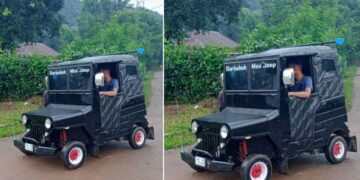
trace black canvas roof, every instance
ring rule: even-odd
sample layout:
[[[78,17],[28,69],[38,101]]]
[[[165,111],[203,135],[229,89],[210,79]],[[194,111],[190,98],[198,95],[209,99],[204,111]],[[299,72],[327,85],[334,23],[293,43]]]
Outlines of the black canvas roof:
[[[106,63],[119,62],[123,62],[128,64],[132,64],[137,63],[138,59],[136,56],[130,55],[102,55],[100,56],[86,57],[78,60],[68,61],[58,63],[50,65],[49,67],[51,68],[52,67],[64,66],[82,64],[89,64]]]
[[[226,60],[227,61],[258,58],[276,56],[280,57],[293,56],[312,55],[326,53],[334,53],[335,56],[336,52],[337,52],[336,48],[333,48],[329,46],[296,46],[294,47],[286,47],[282,48],[272,49],[258,53],[249,54],[232,57]]]

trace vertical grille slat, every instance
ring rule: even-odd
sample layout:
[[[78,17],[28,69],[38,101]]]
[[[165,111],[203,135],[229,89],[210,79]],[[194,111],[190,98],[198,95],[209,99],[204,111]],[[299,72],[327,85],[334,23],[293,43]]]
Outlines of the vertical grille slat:
[[[40,143],[41,143],[42,136],[43,136],[45,132],[45,128],[43,123],[37,122],[31,122],[30,127],[30,131],[27,135],[27,137],[34,139]]]
[[[206,151],[210,153],[212,155],[216,157],[218,157],[217,149],[220,143],[220,137],[219,133],[217,129],[205,129],[207,130],[203,132],[202,137],[203,140],[201,145],[201,149]]]

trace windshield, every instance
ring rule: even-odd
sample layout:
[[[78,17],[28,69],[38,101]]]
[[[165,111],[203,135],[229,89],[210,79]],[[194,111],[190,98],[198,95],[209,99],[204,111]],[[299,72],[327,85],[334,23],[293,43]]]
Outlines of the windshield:
[[[228,90],[272,90],[276,89],[276,85],[277,83],[276,79],[277,73],[277,60],[268,60],[266,61],[259,61],[255,62],[241,63],[231,64],[225,65],[225,88]]]
[[[57,69],[53,69],[49,70],[49,90],[87,90],[91,88],[90,73],[90,67],[88,66],[81,66],[79,67],[63,68]]]

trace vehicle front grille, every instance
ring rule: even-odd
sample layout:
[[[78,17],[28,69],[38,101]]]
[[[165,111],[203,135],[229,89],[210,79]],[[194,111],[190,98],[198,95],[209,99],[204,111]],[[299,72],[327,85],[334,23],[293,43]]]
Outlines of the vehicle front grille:
[[[219,150],[218,148],[220,143],[220,139],[219,130],[215,129],[204,129],[203,132],[202,137],[202,141],[200,144],[199,148],[208,152],[212,155],[216,157],[219,157],[220,155]]]
[[[32,122],[29,127],[30,127],[30,130],[26,136],[27,137],[34,139],[40,143],[41,143],[42,138],[45,132],[45,129],[44,124],[43,124]]]

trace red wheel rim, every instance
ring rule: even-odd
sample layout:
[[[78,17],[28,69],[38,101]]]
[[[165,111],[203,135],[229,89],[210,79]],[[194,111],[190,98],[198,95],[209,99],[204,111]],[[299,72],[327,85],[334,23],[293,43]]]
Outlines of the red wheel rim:
[[[68,159],[71,164],[76,165],[80,163],[81,163],[81,162],[83,159],[84,155],[82,149],[78,147],[74,147],[74,148],[70,150],[68,157]]]
[[[79,154],[77,150],[76,149],[72,149],[69,156],[70,158],[70,160],[74,161],[78,158]]]
[[[254,165],[251,171],[251,175],[253,178],[257,178],[260,177],[261,173],[262,175],[262,169],[260,165],[259,164],[255,164],[257,165]]]
[[[135,143],[138,145],[142,145],[144,141],[145,137],[144,133],[141,131],[137,131],[135,134]]]
[[[340,157],[341,159],[344,154],[344,144],[341,142],[336,142],[333,147],[333,155],[334,157],[339,159]]]
[[[257,162],[254,164],[253,165],[250,170],[250,179],[253,180],[265,180],[267,176],[268,172],[268,170],[266,164],[263,162]]]

